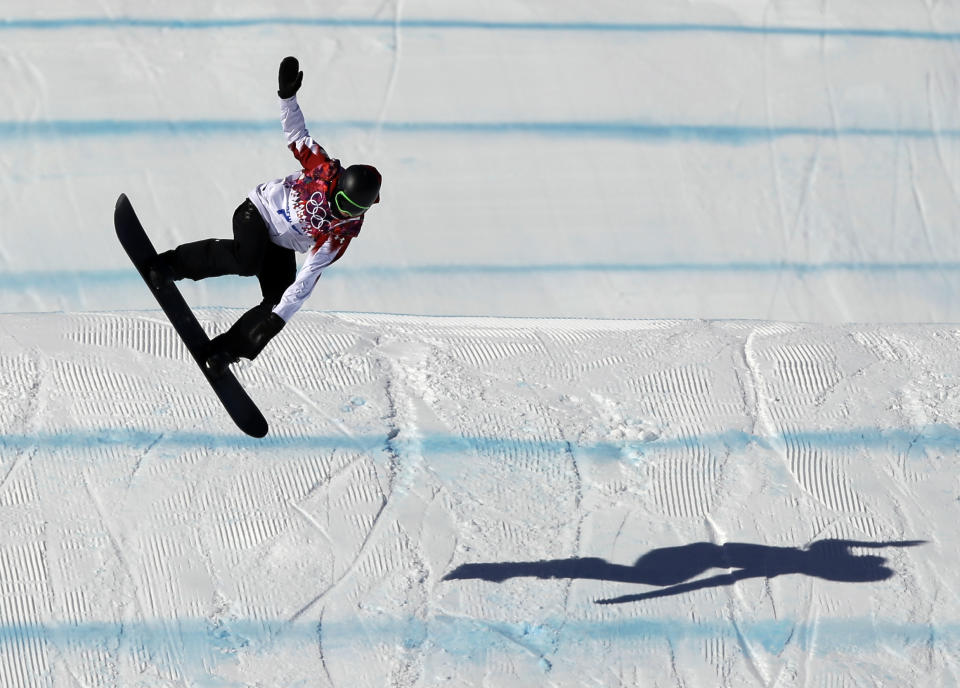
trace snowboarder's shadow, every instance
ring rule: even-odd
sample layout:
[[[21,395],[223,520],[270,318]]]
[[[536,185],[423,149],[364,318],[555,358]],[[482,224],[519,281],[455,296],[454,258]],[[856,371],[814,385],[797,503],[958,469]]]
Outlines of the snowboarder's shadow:
[[[660,590],[595,601],[600,604],[615,604],[675,595],[706,588],[725,586],[749,578],[768,578],[789,574],[800,574],[834,581],[853,582],[868,582],[884,580],[895,575],[883,556],[854,554],[852,548],[867,548],[910,547],[926,543],[919,540],[911,541],[867,542],[826,538],[802,548],[779,547],[742,543],[717,544],[700,542],[682,546],[653,549],[642,556],[631,566],[613,564],[599,558],[578,558],[524,562],[478,563],[461,565],[445,576],[443,580],[476,579],[498,582],[517,577],[590,579],[661,586]],[[711,569],[736,569],[706,578],[691,580]]]

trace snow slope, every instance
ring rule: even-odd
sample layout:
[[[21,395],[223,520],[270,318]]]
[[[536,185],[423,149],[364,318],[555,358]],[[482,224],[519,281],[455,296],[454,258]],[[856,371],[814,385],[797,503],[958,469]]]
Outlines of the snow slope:
[[[897,0],[836,3],[742,0],[688,3],[393,0],[310,1],[282,7],[242,0],[225,3],[9,0],[0,11],[0,500],[0,685],[53,687],[528,686],[946,686],[960,684],[957,542],[960,340],[958,189],[960,13],[955,3]],[[229,232],[230,213],[255,184],[295,169],[280,132],[274,93],[277,63],[298,54],[306,74],[300,99],[313,134],[346,163],[371,161],[384,172],[383,198],[345,259],[326,273],[309,305],[241,376],[273,426],[263,442],[240,436],[213,398],[114,239],[110,218],[117,194],[127,192],[159,248]],[[182,286],[209,331],[220,331],[259,298],[254,281],[227,278]]]
[[[153,307],[106,236],[117,193],[127,192],[161,249],[187,240],[229,235],[231,213],[254,185],[296,168],[280,132],[274,86],[281,56],[296,52],[306,73],[300,100],[312,133],[343,162],[373,161],[384,173],[383,197],[348,258],[326,274],[316,309],[466,315],[651,318],[751,318],[811,321],[960,321],[960,252],[956,243],[960,86],[956,74],[960,19],[956,4],[897,0],[824,4],[790,0],[662,3],[544,1],[464,3],[354,0],[274,7],[247,0],[206,5],[108,0],[94,9],[70,0],[29,3],[13,0],[0,15],[0,75],[7,97],[0,99],[0,190],[4,235],[0,256],[0,311],[94,310]],[[198,287],[192,298],[197,305],[243,307],[256,297],[255,287],[220,282]]]
[[[264,442],[239,436],[155,312],[4,316],[0,347],[3,471],[0,483],[3,581],[0,674],[6,685],[292,686],[537,685],[950,685],[956,681],[960,607],[953,573],[960,564],[950,519],[957,509],[958,328],[928,326],[829,327],[739,322],[436,318],[310,313],[241,375],[275,428]],[[228,324],[235,311],[206,311],[202,322],[213,330]]]

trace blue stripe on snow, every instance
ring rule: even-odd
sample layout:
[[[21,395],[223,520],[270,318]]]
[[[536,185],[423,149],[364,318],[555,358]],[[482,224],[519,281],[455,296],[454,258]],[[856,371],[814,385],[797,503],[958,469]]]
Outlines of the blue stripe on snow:
[[[312,126],[327,131],[346,129],[385,131],[389,133],[479,135],[489,136],[522,134],[562,138],[588,138],[645,141],[694,141],[723,145],[743,145],[790,137],[908,139],[927,140],[960,138],[960,129],[868,127],[764,126],[697,124],[664,124],[624,121],[496,121],[476,122],[460,121],[438,122],[416,121],[335,120],[313,122]],[[143,136],[205,136],[279,132],[279,124],[274,120],[232,120],[210,119],[180,120],[133,120],[96,119],[88,120],[0,121],[0,139],[19,140],[30,138],[77,138]]]
[[[337,278],[394,279],[427,275],[450,276],[514,275],[519,276],[548,274],[595,273],[754,273],[763,274],[792,273],[803,275],[837,272],[858,273],[960,273],[960,261],[935,262],[931,261],[877,262],[835,261],[820,263],[745,261],[740,262],[700,263],[692,262],[581,264],[537,264],[503,265],[494,264],[381,266],[339,266],[324,274],[324,280]],[[142,278],[132,269],[117,270],[0,272],[0,291],[20,292],[37,291],[53,291],[66,294],[79,288],[99,288],[139,284]],[[206,280],[205,285],[227,285],[233,287],[241,278],[233,276],[215,280]]]
[[[42,30],[113,29],[215,30],[273,26],[348,28],[447,30],[604,33],[665,34],[680,34],[684,33],[774,36],[794,36],[814,38],[886,39],[946,42],[960,41],[960,32],[889,28],[737,25],[733,24],[615,22],[570,21],[564,22],[479,20],[473,19],[388,18],[275,16],[202,18],[143,17],[109,17],[15,18],[0,19],[0,30]]]
[[[578,444],[560,440],[549,441],[477,436],[429,435],[417,441],[417,451],[428,457],[454,457],[467,452],[506,453],[521,451],[540,451],[559,454],[575,451],[579,457],[597,460],[621,460],[625,452],[654,453],[665,450],[699,447],[722,453],[742,452],[752,447],[767,451],[776,445],[791,444],[823,449],[877,451],[918,455],[926,451],[960,452],[960,428],[944,425],[933,425],[917,428],[861,428],[788,432],[770,437],[735,431],[641,441],[605,442]],[[252,449],[257,451],[298,449],[321,450],[349,447],[358,447],[374,451],[386,446],[386,436],[305,435],[298,437],[268,437],[260,441],[239,435],[157,430],[153,431],[107,428],[100,430],[80,430],[50,433],[0,435],[0,447],[11,450],[94,450],[107,446],[143,447],[159,443],[167,447]]]
[[[650,642],[697,642],[724,637],[778,654],[790,644],[817,654],[861,653],[913,647],[951,652],[960,651],[960,623],[909,623],[867,618],[819,619],[813,623],[788,618],[773,620],[702,621],[649,617],[604,621],[569,618],[524,622],[507,622],[441,615],[429,619],[370,616],[365,618],[324,620],[320,628],[324,650],[349,649],[357,644],[397,646],[411,642],[482,663],[491,650],[551,657],[556,651],[596,651],[596,644]],[[318,639],[317,622],[243,619],[227,619],[215,624],[208,619],[176,618],[170,620],[110,622],[84,622],[69,624],[21,624],[0,626],[0,645],[43,639],[61,647],[108,647],[121,639],[130,652],[142,647],[158,660],[166,654],[160,651],[173,645],[197,659],[212,653],[212,663],[235,661],[234,652],[271,653],[286,645],[315,645]]]
[[[820,263],[806,263],[790,261],[735,261],[711,263],[685,262],[641,263],[550,264],[492,265],[468,264],[357,267],[345,266],[329,273],[330,277],[339,273],[346,277],[359,273],[366,277],[389,276],[404,276],[408,274],[436,274],[440,275],[479,274],[532,274],[586,272],[687,273],[771,273],[792,272],[802,274],[833,272],[921,272],[960,271],[960,262],[906,261],[899,262],[831,261]]]

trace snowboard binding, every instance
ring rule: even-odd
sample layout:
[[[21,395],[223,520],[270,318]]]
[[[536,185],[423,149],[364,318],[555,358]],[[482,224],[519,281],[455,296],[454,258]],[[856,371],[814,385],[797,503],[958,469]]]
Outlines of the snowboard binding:
[[[160,253],[152,262],[147,269],[147,281],[154,290],[158,291],[172,284],[181,278],[171,264],[170,256],[171,252]]]
[[[214,351],[206,356],[203,364],[205,372],[212,377],[216,378],[221,376],[228,371],[229,366],[239,361],[239,357],[233,355],[228,352],[222,351]]]

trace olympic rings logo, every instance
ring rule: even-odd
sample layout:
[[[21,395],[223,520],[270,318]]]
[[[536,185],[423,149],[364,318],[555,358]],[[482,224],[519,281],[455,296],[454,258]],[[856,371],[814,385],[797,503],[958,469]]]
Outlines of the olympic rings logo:
[[[315,191],[304,204],[304,209],[307,215],[310,225],[315,229],[321,229],[328,223],[327,218],[327,208],[325,205],[326,198],[323,191]]]

